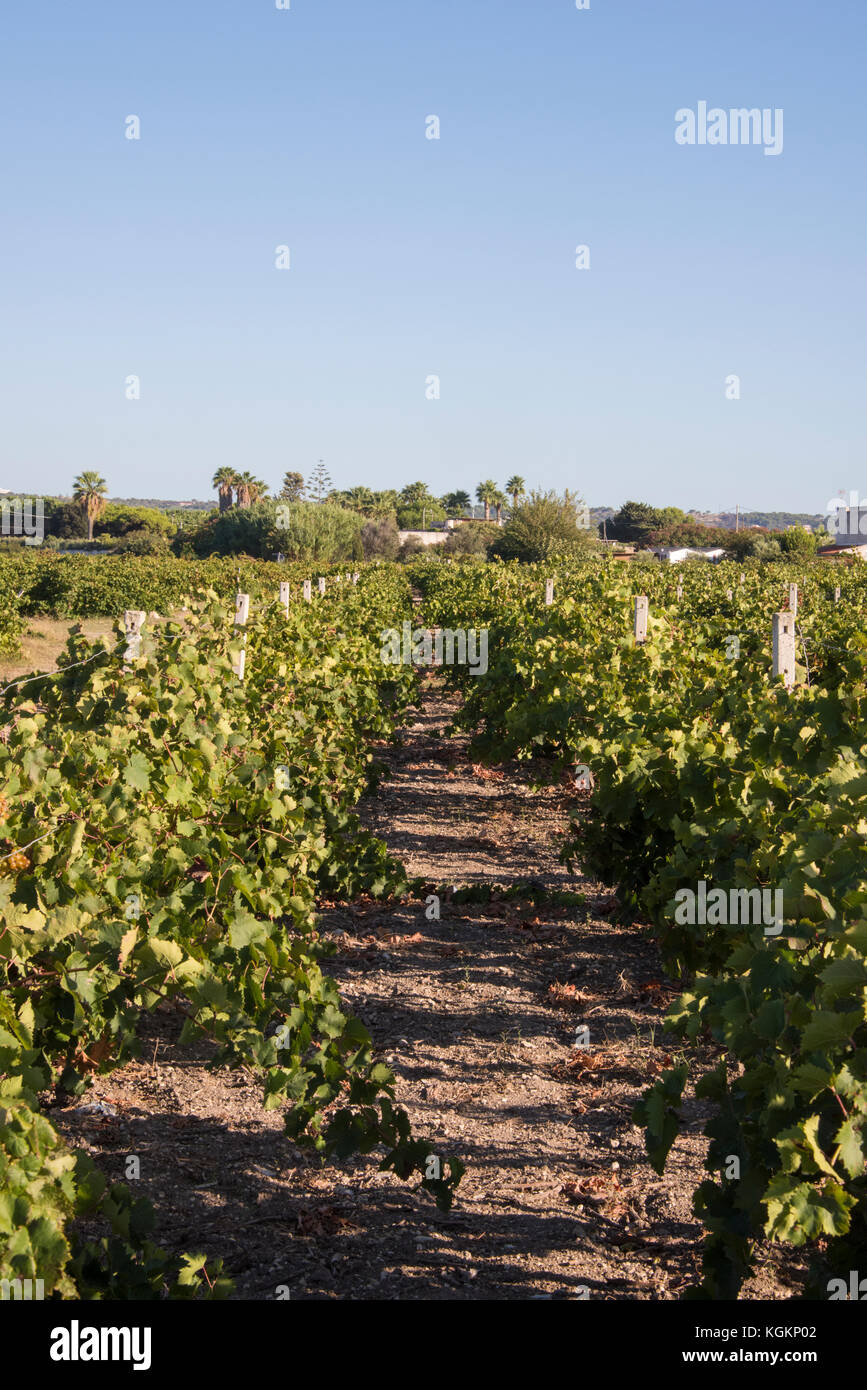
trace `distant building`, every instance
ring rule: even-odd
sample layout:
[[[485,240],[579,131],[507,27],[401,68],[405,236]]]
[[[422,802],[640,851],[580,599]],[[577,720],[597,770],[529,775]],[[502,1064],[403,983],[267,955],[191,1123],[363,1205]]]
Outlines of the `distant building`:
[[[818,558],[841,562],[850,562],[858,558],[867,560],[867,536],[858,544],[842,545],[838,544],[821,548],[817,551]]]
[[[410,538],[415,538],[424,546],[428,546],[442,544],[447,540],[448,532],[444,530],[433,531],[427,530],[401,530],[397,533],[402,544]]]
[[[679,563],[691,556],[695,556],[712,561],[721,560],[726,552],[719,547],[704,549],[697,549],[686,547],[680,548],[662,548],[657,553],[661,561],[669,563]]]
[[[497,524],[496,514],[493,511],[486,523],[483,513],[450,518],[445,522],[445,526],[449,529],[454,529],[462,525],[475,523],[492,524]],[[499,523],[501,526],[504,524],[502,516]]]
[[[838,547],[857,547],[867,545],[867,505],[856,504],[848,506],[841,506],[829,514],[828,527],[834,537],[834,544]]]

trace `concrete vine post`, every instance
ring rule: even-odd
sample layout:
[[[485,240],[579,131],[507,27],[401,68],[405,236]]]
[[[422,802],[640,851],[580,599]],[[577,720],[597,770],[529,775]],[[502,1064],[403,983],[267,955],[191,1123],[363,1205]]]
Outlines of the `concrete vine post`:
[[[791,610],[774,613],[773,619],[773,658],[772,673],[775,680],[782,674],[787,689],[791,689],[795,683],[795,616]]]
[[[249,595],[238,591],[236,598],[236,609],[234,621],[236,627],[245,627],[249,617]],[[242,646],[233,664],[233,668],[239,679],[243,680],[245,672],[246,642],[246,632],[242,637]]]
[[[634,635],[636,643],[642,644],[646,641],[647,635],[649,604],[648,596],[642,595],[634,597]]]
[[[131,661],[139,658],[141,654],[141,634],[146,615],[145,610],[124,610],[124,624],[127,643],[124,656],[124,661]]]

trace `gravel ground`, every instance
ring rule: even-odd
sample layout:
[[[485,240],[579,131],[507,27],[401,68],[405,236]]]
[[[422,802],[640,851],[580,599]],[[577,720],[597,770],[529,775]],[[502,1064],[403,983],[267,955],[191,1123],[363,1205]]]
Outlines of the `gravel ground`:
[[[566,871],[557,859],[557,835],[565,829],[568,791],[559,786],[532,793],[521,768],[479,769],[468,763],[465,740],[444,736],[455,707],[433,674],[397,749],[380,750],[391,774],[363,809],[364,819],[414,875],[434,885],[504,884],[530,878],[541,888],[585,894],[585,905],[521,901],[495,892],[490,903],[459,903],[444,891],[437,920],[427,899],[322,905],[322,926],[337,948],[329,967],[348,1006],[361,1017],[398,1078],[397,1095],[418,1132],[467,1164],[452,1212],[441,1214],[427,1196],[378,1169],[375,1157],[327,1166],[289,1143],[277,1112],[264,1112],[254,1076],[208,1070],[208,1048],[177,1047],[175,1016],[158,1011],[142,1025],[142,1059],[97,1082],[84,1104],[103,1098],[112,1113],[83,1112],[79,1105],[51,1115],[72,1142],[86,1146],[112,1178],[123,1178],[127,1156],[138,1155],[142,1173],[136,1187],[155,1203],[161,1245],[223,1257],[241,1299],[673,1299],[694,1281],[701,1231],[691,1212],[691,1193],[703,1174],[702,1104],[687,1100],[688,1130],[676,1143],[663,1178],[651,1170],[630,1111],[648,1082],[670,1061],[675,1042],[662,1034],[660,1019],[674,993],[648,932],[609,925],[610,894]],[[744,1298],[792,1298],[801,1265],[791,1251],[765,1248]],[[574,1046],[581,1026],[589,1028],[589,1047]]]

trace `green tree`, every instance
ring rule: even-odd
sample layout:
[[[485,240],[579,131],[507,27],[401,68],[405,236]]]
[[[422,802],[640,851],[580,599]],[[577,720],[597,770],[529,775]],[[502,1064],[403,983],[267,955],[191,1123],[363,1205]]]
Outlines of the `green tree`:
[[[281,491],[279,495],[281,500],[292,502],[300,501],[303,497],[305,485],[303,476],[300,472],[287,471],[284,475]]]
[[[45,506],[45,535],[62,539],[72,539],[81,537],[86,527],[86,517],[83,503],[72,500],[46,499]]]
[[[652,533],[659,530],[664,521],[663,513],[647,504],[628,500],[609,521],[607,525],[607,532],[609,536],[621,541],[646,545]]]
[[[664,525],[651,531],[645,539],[649,545],[673,548],[685,547],[699,549],[718,547],[728,548],[730,538],[734,534],[721,528],[707,527],[698,522],[688,519],[682,522]]]
[[[355,513],[329,503],[298,502],[287,508],[288,524],[281,526],[276,501],[268,499],[244,508],[234,508],[222,514],[216,514],[191,533],[190,540],[196,555],[247,555],[263,559],[272,559],[280,551],[290,560],[333,562],[362,559],[361,536],[362,519]]]
[[[471,508],[471,499],[470,494],[462,490],[448,493],[440,499],[441,504],[445,511],[447,516],[451,517],[462,516]]]
[[[324,461],[320,459],[311,474],[308,484],[308,493],[315,498],[316,502],[321,504],[331,488],[331,478],[324,465]]]
[[[81,504],[86,515],[88,528],[88,540],[92,542],[94,522],[102,513],[105,508],[105,496],[107,492],[107,483],[96,471],[84,471],[76,477],[73,483],[73,496],[75,501]]]
[[[177,528],[177,522],[165,513],[152,508],[140,508],[124,506],[114,503],[107,503],[101,517],[94,525],[94,536],[122,537],[139,531],[143,528],[152,533],[162,533],[167,536],[173,535]]]
[[[428,529],[432,524],[445,522],[445,512],[436,499],[429,497],[425,504],[416,506],[399,506],[397,513],[397,523],[400,529],[404,530],[417,529]]]
[[[794,560],[799,561],[810,559],[814,557],[819,546],[824,540],[817,534],[807,532],[803,527],[793,526],[787,528],[779,538],[782,551],[788,557]]]
[[[143,527],[128,532],[121,538],[115,550],[115,554],[126,554],[142,556],[147,555],[167,555],[171,554],[169,541],[164,531]]]
[[[528,562],[547,560],[559,554],[573,555],[590,554],[598,547],[598,542],[587,528],[580,525],[584,509],[582,499],[567,490],[562,497],[553,492],[532,491],[512,513],[505,526],[497,533],[489,551],[491,555]]]

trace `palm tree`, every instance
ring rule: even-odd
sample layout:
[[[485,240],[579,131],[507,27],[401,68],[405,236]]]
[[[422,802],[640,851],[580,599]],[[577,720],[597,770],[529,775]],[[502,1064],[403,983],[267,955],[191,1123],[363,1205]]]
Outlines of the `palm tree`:
[[[512,496],[513,504],[513,508],[517,508],[519,497],[523,496],[525,492],[525,480],[519,475],[514,475],[507,480],[505,487],[505,492]]]
[[[400,499],[396,490],[388,489],[373,493],[370,514],[374,519],[395,515],[400,504]]]
[[[252,475],[248,470],[244,472],[236,474],[234,484],[236,495],[236,505],[240,508],[246,508],[250,506],[250,487],[255,481]]]
[[[441,499],[442,505],[449,515],[460,515],[470,509],[471,505],[471,499],[470,494],[462,490],[458,490],[448,494]]]
[[[248,470],[235,476],[234,483],[237,495],[237,505],[241,508],[247,508],[257,501],[261,499],[268,490],[268,484],[261,480],[254,477]]]
[[[219,490],[219,512],[223,512],[232,506],[233,498],[233,491],[236,481],[236,473],[234,469],[228,466],[223,466],[215,471],[211,485]]]
[[[107,491],[107,485],[104,479],[97,473],[93,471],[83,471],[73,482],[73,499],[83,504],[88,524],[88,541],[93,540],[93,530],[94,522],[103,512],[105,508],[104,497]]]
[[[427,486],[424,482],[418,481],[407,485],[401,490],[400,500],[404,507],[417,509],[434,504],[435,500],[431,495]]]
[[[490,518],[490,507],[495,501],[498,491],[496,483],[492,480],[487,480],[480,483],[476,489],[476,496],[478,501],[484,504],[484,518],[487,522]]]
[[[362,485],[357,485],[338,495],[342,504],[352,510],[358,511],[364,515],[370,515],[374,505],[374,495],[371,489]]]
[[[496,520],[499,527],[502,523],[502,509],[506,501],[506,495],[498,489],[495,494],[491,499],[491,504],[496,508]]]

